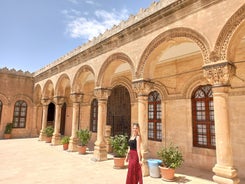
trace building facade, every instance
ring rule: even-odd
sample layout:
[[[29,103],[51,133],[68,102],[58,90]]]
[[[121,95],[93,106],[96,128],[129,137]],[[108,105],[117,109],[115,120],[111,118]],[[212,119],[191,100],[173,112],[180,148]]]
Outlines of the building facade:
[[[245,150],[245,122],[245,4],[243,0],[232,1],[228,0],[167,0],[154,3],[146,10],[141,9],[138,14],[121,23],[85,44],[68,53],[49,65],[32,74],[32,77],[24,75],[23,79],[17,75],[13,77],[4,73],[9,71],[0,71],[1,75],[7,76],[0,79],[3,83],[7,80],[14,81],[5,88],[0,88],[1,136],[5,125],[9,121],[15,122],[14,115],[17,100],[22,100],[27,110],[24,126],[21,120],[16,118],[16,127],[13,131],[13,137],[20,137],[39,136],[40,141],[44,139],[44,130],[47,125],[54,125],[55,131],[51,141],[54,146],[60,144],[60,135],[68,135],[72,137],[69,146],[69,151],[76,151],[76,131],[81,128],[88,128],[93,132],[91,147],[94,151],[94,158],[101,161],[107,159],[107,143],[105,135],[130,134],[132,122],[139,122],[142,136],[142,151],[144,160],[143,169],[144,175],[149,174],[146,162],[147,158],[155,157],[159,147],[173,143],[179,146],[184,155],[185,165],[214,171],[213,180],[218,183],[239,183],[239,178],[245,179],[245,159],[242,154]],[[21,86],[16,90],[15,80],[25,85],[26,80],[31,80],[26,87]],[[12,88],[14,93],[10,93]]]

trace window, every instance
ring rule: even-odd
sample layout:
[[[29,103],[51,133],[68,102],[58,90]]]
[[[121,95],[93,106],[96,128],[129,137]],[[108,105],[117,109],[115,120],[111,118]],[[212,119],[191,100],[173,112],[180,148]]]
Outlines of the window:
[[[2,110],[2,105],[3,107],[2,102],[1,100],[0,103],[0,123],[1,125],[1,120]]]
[[[212,93],[212,89],[210,85],[205,85],[207,86],[201,86],[197,88],[194,92],[192,96],[192,105],[193,137],[193,145],[196,147],[201,147],[215,149],[216,145],[215,144],[215,133],[214,114],[213,97]]]
[[[90,123],[90,130],[93,132],[97,132],[97,128],[98,114],[98,100],[96,99],[94,99],[91,104],[91,107],[90,120],[91,118]]]
[[[148,96],[148,139],[151,140],[158,141],[162,141],[162,128],[161,115],[161,101],[159,93],[156,91],[152,91]]]
[[[15,103],[14,111],[13,120],[13,127],[16,128],[25,128],[26,124],[26,119],[27,109],[27,105],[25,101],[20,100]]]

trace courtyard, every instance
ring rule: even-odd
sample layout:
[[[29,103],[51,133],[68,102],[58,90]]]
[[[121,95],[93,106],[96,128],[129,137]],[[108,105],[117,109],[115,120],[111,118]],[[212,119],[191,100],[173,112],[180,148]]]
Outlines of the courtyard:
[[[98,162],[93,161],[93,153],[89,152],[85,155],[80,155],[76,152],[71,152],[63,151],[62,146],[51,146],[50,144],[40,141],[36,138],[29,138],[25,139],[10,139],[6,140],[2,139],[0,141],[1,148],[0,155],[1,160],[0,169],[0,184],[42,184],[46,183],[53,184],[117,184],[124,184],[127,172],[127,169],[113,169],[113,160],[112,155],[108,155],[108,161]],[[176,171],[176,182],[166,182],[160,179],[161,178],[144,177],[144,184],[152,184],[167,183],[180,184],[184,183],[191,184],[212,184],[212,177],[213,173],[199,169],[195,169],[188,167],[182,167]]]

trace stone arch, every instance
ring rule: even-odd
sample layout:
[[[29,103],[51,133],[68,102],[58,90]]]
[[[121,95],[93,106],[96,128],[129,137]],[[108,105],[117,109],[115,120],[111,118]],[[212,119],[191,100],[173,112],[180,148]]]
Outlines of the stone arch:
[[[144,51],[141,57],[139,64],[137,68],[136,75],[137,78],[143,78],[145,65],[150,55],[160,44],[179,38],[185,38],[197,44],[199,47],[201,51],[203,57],[204,63],[208,63],[209,61],[209,57],[210,47],[208,42],[206,38],[201,34],[196,31],[189,28],[181,27],[177,28],[174,28],[162,33],[155,38],[151,42]]]
[[[114,65],[118,65],[121,63],[113,63],[115,64],[113,65],[111,64],[115,61],[120,61],[122,63],[126,63],[124,62],[128,63],[131,69],[131,72],[134,78],[134,70],[135,72],[134,68],[135,68],[133,63],[129,56],[125,55],[127,54],[121,53],[115,53],[113,54],[107,58],[101,67],[96,81],[96,85],[97,87],[101,87],[103,86],[102,82],[103,84],[103,78],[105,75],[106,68],[107,70],[109,66],[115,67]],[[105,87],[107,87],[106,85]],[[113,71],[114,73],[114,70]]]
[[[149,92],[156,91],[160,94],[161,100],[167,99],[168,97],[168,91],[164,84],[163,84],[159,81],[155,81],[154,84],[154,88]]]
[[[38,105],[39,103],[40,105],[41,101],[42,95],[41,90],[42,92],[40,84],[38,84],[34,87],[34,91],[33,100],[34,104]]]
[[[19,94],[17,95],[15,95],[11,101],[12,104],[14,104],[19,100],[23,100],[27,103],[28,107],[32,107],[33,106],[33,102],[31,98],[25,95]]]
[[[85,65],[81,67],[77,72],[73,80],[72,85],[72,92],[75,93],[75,92],[77,93],[82,92],[82,81],[83,83],[85,79],[86,81],[86,79],[91,73],[94,77],[95,75],[95,73],[93,68],[92,67],[88,65]]]
[[[202,73],[201,73],[197,75],[196,75],[191,78],[186,82],[184,87],[183,88],[183,93],[182,93],[184,98],[190,99],[194,90],[195,90],[197,86],[204,85],[208,84],[208,82],[205,77],[204,77]]]
[[[243,24],[242,26],[244,29],[245,25],[244,26],[245,18],[245,5],[244,5],[236,11],[229,19],[221,31],[215,44],[214,51],[211,53],[210,58],[211,61],[215,62],[219,60],[228,60],[228,61],[233,59],[233,55],[231,51],[232,51],[229,47],[232,39],[236,40],[238,35],[238,38],[240,34],[236,34],[235,38],[233,34],[237,31],[239,33],[241,26],[241,24]]]
[[[135,98],[136,100],[136,95],[133,91],[132,87],[132,83],[128,78],[124,77],[120,77],[116,78],[116,79],[112,81],[112,88],[114,88],[116,86],[121,85],[125,87],[127,87],[125,88],[129,91],[131,102],[132,104],[132,100],[133,102]]]
[[[4,105],[8,105],[10,102],[5,95],[4,95],[0,93],[0,100],[3,104]]]
[[[70,94],[71,87],[69,86],[71,86],[70,83],[70,79],[67,74],[62,74],[59,78],[56,84],[55,91],[55,95],[58,96],[69,96]]]
[[[46,82],[44,86],[42,94],[42,98],[52,99],[54,95],[54,85],[52,81],[50,80],[46,81]]]

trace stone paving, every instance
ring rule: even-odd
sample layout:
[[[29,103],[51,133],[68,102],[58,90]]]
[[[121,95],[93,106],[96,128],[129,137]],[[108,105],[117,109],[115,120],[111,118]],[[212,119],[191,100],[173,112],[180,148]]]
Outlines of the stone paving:
[[[127,172],[127,169],[113,169],[113,160],[112,155],[108,155],[108,161],[96,162],[92,161],[93,156],[92,151],[85,155],[80,155],[76,152],[63,151],[62,146],[51,146],[50,144],[40,141],[36,138],[30,138],[28,139],[18,139],[0,140],[0,158],[1,162],[0,167],[0,184],[76,184],[125,184],[125,180]],[[153,178],[149,176],[143,178],[144,184],[168,184],[172,183],[185,184],[183,183],[192,184],[210,184],[215,183],[211,180],[213,173],[201,170],[186,167],[176,170],[176,182],[168,182],[164,181],[159,178]]]

